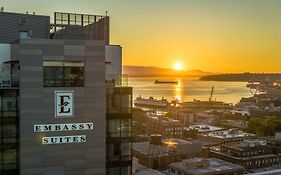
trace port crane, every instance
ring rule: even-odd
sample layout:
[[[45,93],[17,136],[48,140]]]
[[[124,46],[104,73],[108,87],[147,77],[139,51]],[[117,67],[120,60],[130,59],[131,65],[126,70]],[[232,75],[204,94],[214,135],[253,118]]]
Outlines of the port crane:
[[[209,102],[213,101],[212,100],[214,90],[214,86],[213,85],[210,93]]]

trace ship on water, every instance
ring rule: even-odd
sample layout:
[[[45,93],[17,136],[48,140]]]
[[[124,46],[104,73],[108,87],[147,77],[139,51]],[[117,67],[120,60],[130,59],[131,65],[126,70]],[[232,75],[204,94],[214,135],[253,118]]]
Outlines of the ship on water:
[[[174,80],[176,81],[170,81],[158,80],[158,79],[153,82],[156,84],[178,84],[178,81]]]
[[[138,97],[134,100],[134,105],[137,106],[142,106],[157,107],[167,107],[169,103],[168,100],[163,97],[162,98],[161,100],[158,100],[152,97],[146,98],[144,98],[140,96]]]

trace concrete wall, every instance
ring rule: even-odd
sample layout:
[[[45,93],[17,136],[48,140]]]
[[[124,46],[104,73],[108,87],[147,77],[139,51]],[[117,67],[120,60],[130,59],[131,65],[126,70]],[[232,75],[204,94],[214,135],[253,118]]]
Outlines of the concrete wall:
[[[105,93],[105,66],[104,62],[105,58],[105,47],[104,42],[100,41],[62,40],[42,40],[22,40],[20,45],[13,45],[13,60],[20,60],[20,135],[20,175],[104,175],[106,170],[106,142]],[[42,60],[66,60],[85,61],[85,87],[43,87],[43,71]],[[55,118],[54,90],[73,90],[75,95],[75,100],[74,117],[61,119]],[[94,131],[72,131],[40,133],[34,133],[33,129],[34,125],[41,124],[72,123],[80,123],[83,122],[94,122]],[[42,136],[56,136],[85,135],[87,136],[87,143],[78,143],[54,145],[42,145]]]
[[[0,12],[0,43],[12,43],[19,39],[19,32],[22,31],[31,31],[32,33],[32,38],[49,38],[50,22],[50,17],[48,16],[31,15],[15,13],[5,12]],[[25,19],[26,23],[21,23],[24,21],[20,19]]]

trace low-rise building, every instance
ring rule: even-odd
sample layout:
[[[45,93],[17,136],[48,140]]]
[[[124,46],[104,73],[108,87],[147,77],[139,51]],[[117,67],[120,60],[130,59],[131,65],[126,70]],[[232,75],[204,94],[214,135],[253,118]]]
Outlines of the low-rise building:
[[[161,134],[163,137],[168,138],[178,138],[182,137],[183,133],[186,128],[183,123],[179,120],[172,119],[163,115],[150,114],[146,114],[148,115],[148,117],[146,125],[146,131],[148,135],[157,134]]]
[[[171,175],[179,175],[177,174],[184,175],[227,175],[235,175],[243,173],[245,170],[242,166],[238,165],[218,159],[214,158],[207,158],[209,159],[203,158],[195,158],[193,159],[186,159],[180,162],[171,163],[169,166],[169,171]]]
[[[198,134],[197,138],[203,139],[209,141],[216,142],[220,144],[232,143],[236,142],[240,142],[246,139],[252,138],[256,136],[253,134],[247,133],[237,129],[229,129],[227,130],[223,130],[210,132],[205,134]]]
[[[179,139],[169,139],[161,140],[161,136],[157,135],[155,135],[151,137],[151,141],[149,142],[144,142],[134,143],[133,146],[133,156],[137,158],[139,163],[150,168],[157,169],[165,168],[170,164],[168,163],[175,162],[183,160],[182,159],[200,156],[202,152],[202,147],[201,143],[194,143]]]
[[[215,131],[220,131],[225,129],[223,128],[210,125],[190,125],[188,129],[191,130],[195,130],[199,132],[197,133],[209,133]]]
[[[228,161],[243,166],[248,169],[252,169],[266,167],[277,164],[281,164],[281,152],[279,148],[278,150],[278,146],[271,145],[267,144],[267,140],[245,140],[245,141],[238,143],[231,143],[223,145],[216,149],[211,149],[210,152],[210,156],[213,157]]]

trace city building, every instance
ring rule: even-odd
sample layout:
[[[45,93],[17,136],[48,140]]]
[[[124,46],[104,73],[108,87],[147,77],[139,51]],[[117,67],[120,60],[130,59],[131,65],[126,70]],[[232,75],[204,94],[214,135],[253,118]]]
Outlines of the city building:
[[[134,156],[133,159],[133,171],[132,171],[134,175],[165,175],[165,173],[163,173],[160,171],[155,170],[144,166],[138,163],[138,161]]]
[[[176,120],[165,116],[165,114],[159,114],[151,113],[147,113],[146,128],[146,133],[149,135],[155,134],[159,134],[163,136],[165,138],[181,138],[183,135],[186,128],[183,123],[179,120]]]
[[[0,175],[87,175],[91,174],[100,175],[130,175],[132,163],[131,158],[131,126],[132,88],[127,85],[125,76],[121,75],[122,71],[122,48],[117,45],[109,45],[109,16],[54,12],[54,23],[50,23],[50,17],[41,15],[13,13],[0,11],[0,112]]]
[[[221,131],[226,129],[220,127],[209,125],[191,125],[187,128],[190,130],[195,130],[199,133],[208,133],[216,131]]]
[[[219,144],[224,144],[229,143],[240,142],[246,139],[254,138],[256,136],[253,134],[247,133],[242,131],[238,129],[225,129],[227,130],[214,131],[207,133],[202,133],[197,135],[197,138],[202,139],[207,141],[216,142]]]
[[[242,166],[238,165],[218,159],[214,158],[194,158],[192,159],[185,159],[180,162],[176,162],[172,163],[169,165],[169,169],[170,175],[179,175],[177,174],[184,175],[199,175],[197,174],[204,175],[235,175],[242,174],[245,170]]]
[[[142,142],[134,143],[133,146],[133,156],[137,158],[138,159],[138,163],[147,167],[154,169],[164,169],[168,167],[169,163],[174,162],[181,161],[182,159],[194,157],[199,156],[202,154],[202,147],[201,143],[194,143],[179,139],[162,139],[161,135],[152,135],[151,138],[150,142]]]
[[[218,148],[214,148],[210,150],[210,156],[213,157],[217,158],[240,165],[248,169],[254,169],[276,165],[281,163],[281,154],[280,144],[268,144],[268,140],[245,140],[239,143],[231,143],[223,145],[222,145]]]

